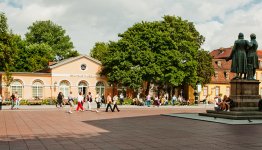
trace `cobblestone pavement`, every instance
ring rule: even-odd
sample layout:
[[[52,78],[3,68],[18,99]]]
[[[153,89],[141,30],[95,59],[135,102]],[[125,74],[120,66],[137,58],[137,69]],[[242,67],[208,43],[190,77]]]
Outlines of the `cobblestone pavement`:
[[[88,149],[104,149],[108,150],[129,149],[149,149],[196,150],[223,150],[227,149],[244,150],[258,150],[262,149],[262,125],[228,125],[166,116],[162,116],[159,114],[172,113],[196,113],[205,111],[206,107],[197,106],[195,107],[150,107],[152,108],[141,107],[137,108],[133,107],[121,107],[121,112],[104,112],[104,107],[100,113],[87,111],[83,112],[75,112],[71,114],[66,113],[67,108],[54,109],[50,108],[44,108],[33,109],[24,107],[19,110],[6,110],[0,111],[0,150],[41,150],[52,149],[56,150],[65,149],[69,150]]]

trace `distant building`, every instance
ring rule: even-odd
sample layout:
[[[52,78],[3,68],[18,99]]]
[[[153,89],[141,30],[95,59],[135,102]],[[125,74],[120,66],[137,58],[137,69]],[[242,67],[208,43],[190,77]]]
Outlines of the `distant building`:
[[[63,60],[59,62],[50,63],[48,69],[37,72],[12,72],[13,81],[9,87],[7,87],[3,78],[4,72],[0,72],[0,94],[2,94],[4,98],[9,98],[11,93],[17,92],[19,96],[23,99],[39,99],[56,98],[59,92],[62,91],[66,99],[70,91],[73,91],[73,96],[77,96],[80,91],[86,94],[90,92],[95,96],[96,92],[106,95],[107,93],[112,92],[112,88],[108,85],[106,77],[98,75],[101,69],[101,62],[89,56],[85,55],[81,55],[79,56]]]
[[[213,102],[214,98],[220,94],[229,96],[230,94],[230,81],[235,75],[235,73],[230,72],[231,66],[231,60],[227,62],[225,59],[230,56],[232,49],[233,48],[220,48],[210,52],[210,55],[213,57],[212,62],[215,71],[215,75],[212,78],[210,83],[203,86],[200,95],[200,100],[204,99],[207,95],[209,101]],[[257,52],[259,59],[259,69],[256,70],[255,78],[261,82],[262,80],[262,50],[258,50]],[[260,84],[260,90],[259,92],[261,96],[262,94],[262,84]]]

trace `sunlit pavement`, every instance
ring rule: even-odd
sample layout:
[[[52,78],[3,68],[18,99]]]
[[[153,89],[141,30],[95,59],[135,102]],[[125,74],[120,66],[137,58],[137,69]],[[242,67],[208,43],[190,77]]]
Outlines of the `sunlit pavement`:
[[[206,109],[212,109],[213,105],[183,106],[163,106],[158,107],[120,106],[120,112],[105,112],[104,105],[99,113],[92,111],[76,112],[75,110],[72,115],[67,113],[68,107],[62,108],[55,108],[55,106],[47,106],[21,106],[19,110],[9,110],[9,106],[5,106],[4,110],[0,111],[0,150],[11,150],[15,149],[19,150],[28,149],[36,150],[47,149],[53,149],[57,150],[64,149],[72,150],[83,149],[110,149],[114,150],[121,149],[167,149],[178,150],[182,149],[189,150],[207,150],[214,149],[221,150],[228,149],[245,150],[262,149],[262,125],[228,125],[195,120],[164,116],[159,114],[176,113],[194,113],[205,112]]]

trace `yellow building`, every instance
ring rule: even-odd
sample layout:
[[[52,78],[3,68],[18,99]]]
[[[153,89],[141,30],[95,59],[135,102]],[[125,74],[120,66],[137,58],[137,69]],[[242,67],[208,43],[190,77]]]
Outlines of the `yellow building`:
[[[235,74],[230,72],[231,64],[231,60],[227,62],[225,59],[226,58],[231,54],[232,48],[221,48],[219,49],[214,50],[209,54],[213,57],[212,61],[213,67],[214,65],[215,74],[212,78],[210,83],[203,86],[200,95],[200,100],[201,100],[207,97],[207,101],[214,102],[214,97],[219,96],[219,94],[230,96],[230,81],[235,75]],[[262,51],[258,49],[257,53],[259,58],[259,69],[256,70],[256,73],[255,78],[261,82],[262,80]],[[262,94],[262,84],[260,84],[259,92],[261,96]]]
[[[70,91],[72,91],[74,96],[77,96],[80,91],[86,94],[90,92],[94,95],[98,92],[105,95],[113,90],[107,83],[107,79],[104,77],[99,75],[99,71],[101,70],[101,62],[89,56],[85,55],[79,55],[81,56],[71,58],[49,65],[48,69],[38,72],[12,72],[13,81],[9,87],[7,87],[3,77],[5,72],[0,72],[0,94],[5,98],[9,98],[10,94],[17,92],[19,96],[23,99],[34,99],[57,98],[58,92],[62,91],[66,99]]]

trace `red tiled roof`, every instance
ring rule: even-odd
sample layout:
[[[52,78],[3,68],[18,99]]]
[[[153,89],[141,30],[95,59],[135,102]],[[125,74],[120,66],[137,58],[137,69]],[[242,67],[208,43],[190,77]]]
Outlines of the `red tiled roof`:
[[[231,54],[232,48],[221,48],[214,50],[211,52],[210,53],[211,56],[216,59],[225,59],[226,58]]]
[[[215,59],[224,59],[230,56],[232,49],[232,47],[228,48],[222,48],[216,49],[210,52],[210,55]],[[257,54],[260,59],[262,59],[262,50],[257,50]]]
[[[216,75],[212,77],[211,82],[212,83],[229,83],[229,82],[235,75],[234,73],[230,72],[231,66],[231,59],[230,61],[226,61],[225,58],[229,57],[231,53],[232,49],[233,48],[219,48],[221,49],[217,49],[210,52],[210,55],[213,57],[212,62],[215,72]],[[261,58],[262,60],[262,50],[257,50],[257,54],[260,60]],[[226,78],[226,74],[230,75],[229,76],[229,78]]]
[[[257,52],[258,58],[262,58],[262,50],[258,50]]]

